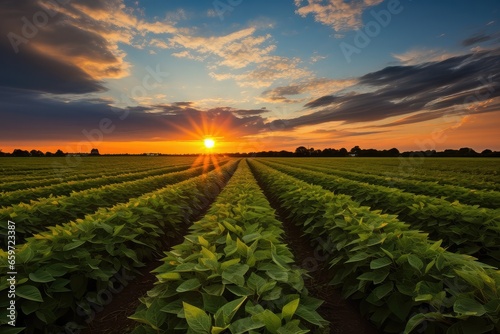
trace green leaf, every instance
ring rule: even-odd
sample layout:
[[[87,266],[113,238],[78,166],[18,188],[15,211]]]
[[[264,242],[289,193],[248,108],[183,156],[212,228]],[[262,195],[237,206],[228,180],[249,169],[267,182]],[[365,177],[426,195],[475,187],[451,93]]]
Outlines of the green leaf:
[[[362,261],[370,257],[371,255],[367,253],[363,252],[361,253],[355,254],[355,255],[349,258],[349,260],[345,261],[345,263],[349,263]]]
[[[41,304],[37,302],[30,301],[26,301],[21,304],[21,308],[24,314],[28,315],[38,310]],[[3,329],[2,332],[3,334]]]
[[[273,313],[272,311],[268,310],[264,310],[263,312],[256,315],[252,316],[252,319],[262,322],[265,326],[268,331],[273,334],[278,332],[277,331],[281,326],[281,321],[280,317]]]
[[[381,258],[375,259],[370,262],[370,269],[378,269],[389,265],[392,264],[392,260],[386,257]]]
[[[412,332],[419,324],[426,320],[426,318],[425,314],[420,314],[417,314],[410,319],[409,320],[406,325],[405,329],[404,334],[408,334]]]
[[[228,326],[231,322],[232,319],[238,310],[240,308],[247,298],[246,296],[240,298],[230,302],[226,304],[216,312],[215,316],[216,322],[216,326],[223,327]]]
[[[265,326],[266,325],[262,322],[251,318],[251,317],[241,319],[237,320],[230,325],[229,327],[230,329],[232,334],[240,334],[249,332],[251,330],[260,328]]]
[[[249,266],[245,264],[235,264],[230,266],[225,270],[224,270],[222,274],[222,278],[227,281],[235,284],[239,286],[243,286],[245,282],[244,276],[249,269]]]
[[[367,272],[357,277],[357,279],[361,280],[372,281],[376,284],[380,284],[381,283],[386,279],[390,272],[387,270],[382,269],[382,270],[379,269],[371,272]]]
[[[80,240],[67,244],[63,247],[63,251],[66,251],[74,249],[80,246],[86,242],[85,240]]]
[[[486,312],[484,306],[475,300],[470,298],[460,298],[455,301],[455,302],[453,306],[454,312],[461,314],[467,315],[480,316],[484,315]]]
[[[166,272],[168,273],[164,273],[157,275],[157,279],[158,278],[161,280],[159,281],[174,280],[179,280],[181,279],[181,275],[179,273],[175,272]]]
[[[237,258],[233,259],[226,261],[222,263],[221,264],[221,270],[224,270],[231,266],[231,265],[238,264],[241,260],[240,258]]]
[[[176,291],[180,293],[188,291],[196,290],[197,288],[201,286],[201,284],[197,278],[193,278],[185,281],[177,287]]]
[[[285,321],[290,321],[295,313],[299,305],[300,299],[301,298],[298,298],[290,302],[283,306],[282,312],[282,316]]]
[[[183,301],[183,306],[185,317],[190,329],[199,334],[209,334],[212,324],[210,316],[208,315],[202,310]]]
[[[313,311],[306,307],[300,304],[295,312],[296,315],[310,323],[318,326],[321,327],[327,323],[316,311]]]
[[[413,254],[409,254],[408,257],[408,262],[411,266],[420,271],[423,268],[424,264],[421,259],[417,256]]]
[[[386,296],[388,294],[393,290],[394,285],[392,281],[389,281],[380,286],[379,286],[372,291],[379,300]]]
[[[31,280],[35,282],[44,283],[50,282],[55,280],[55,278],[49,273],[45,270],[36,270],[38,271],[29,274],[30,281]]]
[[[113,237],[114,236],[118,235],[121,230],[125,227],[125,224],[117,226],[114,227]]]
[[[211,295],[217,296],[221,296],[223,294],[225,287],[223,284],[212,284],[214,285],[205,286],[204,285],[203,290],[207,293]]]
[[[226,286],[227,290],[228,290],[235,295],[240,297],[243,296],[249,296],[253,294],[253,292],[249,289],[245,287],[242,287],[234,285],[228,285]]]
[[[39,290],[35,286],[29,285],[23,285],[16,288],[16,295],[22,298],[33,301],[42,302],[43,302],[43,299]]]

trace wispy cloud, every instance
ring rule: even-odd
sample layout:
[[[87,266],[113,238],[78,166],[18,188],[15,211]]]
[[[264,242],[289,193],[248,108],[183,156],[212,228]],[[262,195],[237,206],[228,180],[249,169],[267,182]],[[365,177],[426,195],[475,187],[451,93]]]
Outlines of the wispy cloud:
[[[431,49],[413,49],[401,54],[392,54],[392,56],[398,60],[401,64],[408,65],[415,65],[429,62],[433,62],[442,61],[455,56],[460,55],[456,53],[451,53],[447,51],[443,50]]]
[[[495,33],[491,34],[482,32],[483,33],[478,33],[462,41],[462,45],[466,47],[490,41],[492,41],[496,40],[496,42],[500,42],[500,33]]]
[[[341,31],[358,29],[362,27],[362,13],[368,8],[379,4],[384,0],[354,0],[350,1],[338,0],[295,0],[295,4],[297,8],[296,13],[303,17],[313,14],[315,21],[331,27],[336,31]],[[303,5],[305,1],[307,4]]]
[[[297,103],[302,101],[307,98],[313,98],[328,94],[332,94],[354,85],[358,82],[354,79],[345,79],[313,78],[296,83],[277,87],[264,91],[259,99],[269,103]],[[296,97],[301,96],[300,99]],[[294,98],[289,98],[293,96]]]

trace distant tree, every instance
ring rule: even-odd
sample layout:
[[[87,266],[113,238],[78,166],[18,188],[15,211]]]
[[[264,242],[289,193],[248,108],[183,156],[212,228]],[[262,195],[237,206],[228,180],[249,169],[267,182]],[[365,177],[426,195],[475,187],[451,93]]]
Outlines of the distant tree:
[[[97,148],[93,148],[90,153],[90,155],[95,156],[99,156],[100,154],[98,149]]]
[[[30,155],[29,151],[25,150],[18,149],[14,149],[11,155],[15,157],[29,157]]]
[[[285,150],[283,150],[279,152],[278,155],[278,156],[283,157],[292,157],[293,155],[293,153]]]
[[[397,148],[393,148],[389,150],[388,151],[388,155],[391,156],[395,157],[399,156],[400,153],[398,149]]]
[[[359,154],[361,151],[360,147],[358,146],[354,146],[356,147],[351,148],[350,153],[349,151],[350,154],[359,155]]]
[[[346,148],[341,148],[339,151],[339,155],[342,156],[347,156],[348,154],[348,152]]]
[[[295,153],[296,156],[304,156],[308,155],[308,150],[307,148],[303,146],[300,146],[296,148]]]
[[[33,149],[33,150],[30,151],[30,153],[32,157],[43,157],[44,155],[44,153],[42,151]]]
[[[458,152],[460,156],[471,157],[469,156],[474,156],[479,155],[473,149],[466,147],[462,148],[460,148]]]
[[[492,153],[492,150],[488,149],[486,149],[481,152],[481,156],[487,157],[492,155],[493,151]]]
[[[62,150],[58,149],[54,155],[54,156],[59,157],[64,157],[66,155]]]
[[[45,154],[46,157],[50,157],[54,156],[54,153],[53,153],[49,151],[48,150]]]

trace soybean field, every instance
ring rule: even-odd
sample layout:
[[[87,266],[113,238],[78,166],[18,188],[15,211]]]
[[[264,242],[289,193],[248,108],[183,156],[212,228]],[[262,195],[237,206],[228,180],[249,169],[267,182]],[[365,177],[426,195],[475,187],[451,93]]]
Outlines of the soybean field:
[[[47,158],[0,158],[0,332],[5,334],[26,333],[180,333],[219,334],[234,333],[440,333],[453,334],[500,333],[500,160],[487,158],[235,158],[216,155],[191,156],[119,156]]]

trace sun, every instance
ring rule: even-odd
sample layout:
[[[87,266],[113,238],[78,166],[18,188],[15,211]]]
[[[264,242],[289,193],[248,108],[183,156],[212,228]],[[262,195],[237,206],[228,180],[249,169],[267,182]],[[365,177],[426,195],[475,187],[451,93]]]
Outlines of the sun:
[[[215,142],[214,140],[210,138],[206,138],[205,140],[204,138],[204,144],[207,149],[210,149],[214,147],[215,146]]]

